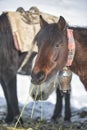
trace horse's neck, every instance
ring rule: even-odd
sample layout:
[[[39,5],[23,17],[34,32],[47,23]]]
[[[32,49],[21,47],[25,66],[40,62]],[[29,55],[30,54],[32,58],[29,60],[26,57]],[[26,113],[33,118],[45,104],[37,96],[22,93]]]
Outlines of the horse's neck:
[[[80,76],[80,78],[82,78],[86,76],[87,74],[87,32],[85,29],[85,33],[83,32],[78,31],[80,30],[77,30],[73,31],[75,42],[75,54],[74,59],[72,63],[71,67],[70,67],[73,72]]]
[[[86,65],[84,64],[87,64],[87,30],[74,30],[73,33],[75,41],[75,58],[74,56],[75,61],[73,62],[76,62],[80,64],[81,65],[82,64]]]

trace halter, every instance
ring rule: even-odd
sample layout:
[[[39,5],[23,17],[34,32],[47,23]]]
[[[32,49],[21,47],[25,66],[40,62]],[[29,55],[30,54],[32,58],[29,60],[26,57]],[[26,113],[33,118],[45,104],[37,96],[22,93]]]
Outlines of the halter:
[[[68,59],[66,65],[67,66],[71,66],[74,58],[75,52],[75,41],[73,35],[73,30],[71,29],[67,29],[67,33],[68,41]]]

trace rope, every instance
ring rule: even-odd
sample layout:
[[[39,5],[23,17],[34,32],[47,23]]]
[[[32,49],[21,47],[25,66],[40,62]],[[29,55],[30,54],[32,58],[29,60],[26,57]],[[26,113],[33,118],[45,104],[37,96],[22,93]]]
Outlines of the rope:
[[[43,119],[43,102],[41,101],[41,122]],[[42,86],[41,89],[41,100],[43,99],[42,94]]]
[[[31,54],[36,47],[36,45],[32,46],[32,47],[30,51],[29,51],[22,63],[18,70],[19,73],[27,62],[31,55]],[[32,42],[32,44],[33,44],[33,43]]]
[[[32,88],[26,100],[26,102],[22,109],[20,114],[16,123],[15,122],[14,130],[16,130],[16,128],[18,124],[18,122],[19,122],[21,117],[22,117],[24,111],[28,101],[31,93],[34,87],[32,84]]]
[[[21,117],[22,117],[24,111],[28,101],[32,91],[34,87],[34,85],[32,83],[31,86],[32,84],[31,88],[32,88],[30,92],[29,93],[28,98],[27,96],[26,102],[22,109],[18,119],[16,123],[15,122],[14,130],[16,130],[16,128],[18,124],[18,122],[19,122]],[[40,86],[38,85],[36,92],[35,99],[32,109],[31,114],[31,119],[33,116],[34,110],[36,102],[37,94],[38,96],[38,92],[39,86],[41,90],[41,101],[43,99],[42,94],[42,86]],[[41,106],[41,122],[43,119],[43,108],[42,110],[43,106],[43,102],[40,103],[42,103]],[[57,78],[57,74],[56,77],[54,81],[54,85],[53,85],[55,88],[55,82]]]
[[[39,85],[38,85],[36,93],[34,102],[31,113],[31,119],[33,116],[34,110],[36,102],[37,95],[38,93]]]

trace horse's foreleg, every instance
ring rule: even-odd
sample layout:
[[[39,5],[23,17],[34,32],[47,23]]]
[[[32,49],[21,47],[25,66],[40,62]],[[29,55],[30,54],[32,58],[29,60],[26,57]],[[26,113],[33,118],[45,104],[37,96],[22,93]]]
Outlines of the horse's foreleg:
[[[17,96],[16,80],[16,76],[15,76],[13,77],[12,77],[10,81],[8,83],[4,83],[6,82],[2,80],[1,82],[4,92],[5,98],[6,96],[7,106],[7,113],[6,122],[9,123],[14,120],[14,118],[18,115],[19,115],[18,101]]]
[[[64,120],[66,121],[70,121],[71,116],[71,112],[70,101],[70,92],[66,92],[64,95],[65,101],[65,115]]]
[[[57,87],[56,94],[56,103],[53,116],[52,115],[52,119],[56,120],[58,117],[61,117],[62,111],[62,96],[60,91]]]
[[[12,121],[13,119],[13,112],[9,101],[9,97],[8,92],[9,94],[8,89],[6,86],[4,81],[2,80],[1,79],[1,84],[3,89],[5,98],[7,103],[7,115],[5,121],[8,123]]]

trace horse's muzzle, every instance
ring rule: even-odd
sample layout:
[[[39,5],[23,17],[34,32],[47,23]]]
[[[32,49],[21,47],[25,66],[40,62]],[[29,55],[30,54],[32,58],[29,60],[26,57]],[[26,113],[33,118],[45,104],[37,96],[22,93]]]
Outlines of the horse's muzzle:
[[[31,75],[31,79],[32,77],[31,81],[33,84],[40,85],[43,81],[45,78],[45,73],[42,71],[41,71],[37,73],[32,72]]]

